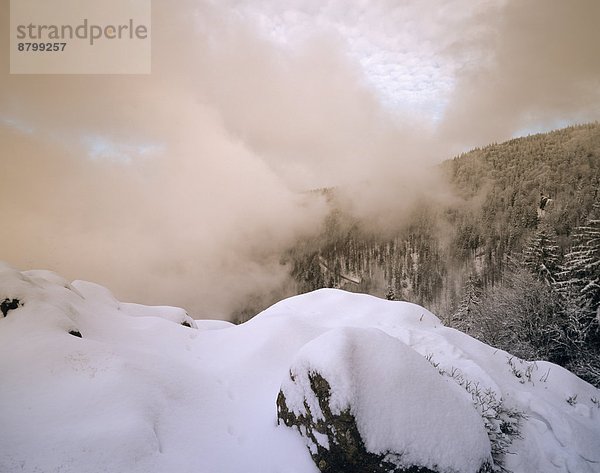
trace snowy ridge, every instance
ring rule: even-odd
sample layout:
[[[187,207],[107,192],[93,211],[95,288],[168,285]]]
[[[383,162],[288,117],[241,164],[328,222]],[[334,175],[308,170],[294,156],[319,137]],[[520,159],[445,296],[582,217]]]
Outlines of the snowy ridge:
[[[467,441],[473,434],[479,443],[484,422],[477,412],[464,383],[492,392],[508,408],[523,412],[519,437],[513,441],[503,464],[513,473],[600,472],[600,392],[562,368],[546,362],[526,363],[441,324],[438,318],[419,306],[333,290],[322,290],[284,300],[239,327],[220,321],[192,321],[182,309],[120,303],[102,286],[79,281],[70,283],[49,271],[18,271],[0,264],[0,302],[7,301],[5,318],[0,315],[0,472],[189,472],[216,473],[261,472],[301,473],[318,472],[302,437],[294,430],[277,424],[276,399],[280,388],[293,392],[288,384],[289,372],[308,362],[329,374],[339,407],[352,400],[359,409],[359,427],[369,449],[375,451],[402,444],[411,434],[412,453],[425,462],[430,454],[447,460],[444,469],[469,468],[469,452],[476,458],[489,452],[490,445],[483,443],[469,451],[459,437],[443,435],[454,428]],[[383,417],[384,412],[396,419],[414,417],[424,427],[405,430]],[[386,377],[386,389],[375,389],[377,374],[391,364],[400,371]],[[437,430],[435,442],[423,443],[433,425]],[[425,386],[437,401],[430,403],[420,393]],[[401,391],[407,378],[416,391]],[[461,409],[444,414],[448,402]]]

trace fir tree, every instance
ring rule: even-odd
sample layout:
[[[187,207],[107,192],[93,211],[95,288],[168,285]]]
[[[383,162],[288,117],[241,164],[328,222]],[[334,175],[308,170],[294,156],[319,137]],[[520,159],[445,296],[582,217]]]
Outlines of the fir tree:
[[[529,240],[529,241],[523,252],[523,265],[538,279],[545,282],[549,286],[553,285],[556,281],[556,276],[559,270],[560,259],[559,252],[559,248],[554,233],[549,229],[547,225],[542,225]]]
[[[463,295],[458,308],[453,315],[452,318],[453,325],[466,332],[471,332],[476,323],[474,317],[481,302],[480,295],[481,295],[481,291],[474,277],[470,276],[466,281],[463,288]]]
[[[600,296],[600,218],[600,205],[596,203],[584,226],[578,227],[574,238],[575,244],[570,252],[566,254],[559,281],[556,285],[557,290],[562,297],[563,313],[563,322],[557,338],[563,345],[568,356],[565,366],[579,376],[596,385],[600,385],[600,332],[599,328]]]
[[[560,280],[557,284],[558,291],[566,297],[571,298],[582,313],[583,317],[589,321],[597,320],[600,307],[600,218],[600,204],[595,204],[591,215],[584,226],[578,227],[574,237],[575,244],[570,252],[565,255],[564,263],[559,274]]]

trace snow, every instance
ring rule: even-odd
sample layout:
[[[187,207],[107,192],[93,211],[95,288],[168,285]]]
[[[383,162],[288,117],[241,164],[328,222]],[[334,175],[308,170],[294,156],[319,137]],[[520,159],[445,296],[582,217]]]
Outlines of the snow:
[[[181,308],[149,307],[117,301],[106,288],[79,280],[71,283],[48,271],[19,272],[0,262],[0,300],[17,298],[23,304],[0,319],[0,472],[99,472],[310,473],[318,472],[298,431],[277,424],[276,400],[280,387],[290,394],[289,371],[310,367],[321,369],[334,388],[338,409],[351,404],[367,447],[373,452],[410,445],[410,454],[420,461],[443,461],[444,468],[465,468],[488,452],[481,433],[483,423],[457,373],[473,385],[489,390],[508,407],[524,412],[519,438],[512,443],[504,465],[514,473],[600,472],[600,424],[599,391],[562,368],[545,362],[526,363],[443,325],[436,316],[416,305],[334,290],[322,290],[281,301],[239,327],[222,321],[195,321],[191,328],[180,324],[191,319]],[[69,331],[81,332],[82,338],[71,335]],[[426,357],[439,366],[435,369]]]
[[[150,307],[132,303],[119,303],[119,309],[131,316],[146,317],[159,317],[177,323],[188,323],[192,328],[197,328],[195,321],[188,315],[186,311],[180,308],[165,306],[158,306]],[[78,287],[77,283],[74,284]]]
[[[399,466],[419,465],[440,471],[475,471],[491,457],[490,444],[480,416],[475,409],[469,395],[463,390],[457,390],[452,381],[443,378],[427,360],[402,342],[378,329],[341,328],[331,330],[305,345],[297,354],[290,370],[292,375],[282,387],[289,408],[296,414],[307,415],[305,403],[313,414],[320,413],[319,403],[310,386],[309,373],[318,373],[328,381],[331,387],[330,406],[334,415],[348,408],[355,417],[367,451],[374,453],[403,452]]]

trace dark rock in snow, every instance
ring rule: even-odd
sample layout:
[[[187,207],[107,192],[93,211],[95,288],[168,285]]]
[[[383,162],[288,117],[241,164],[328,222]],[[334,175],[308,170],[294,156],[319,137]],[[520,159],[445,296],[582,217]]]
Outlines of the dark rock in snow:
[[[304,401],[306,415],[297,415],[288,408],[284,393],[280,391],[277,398],[278,420],[283,422],[287,427],[295,427],[308,442],[310,452],[314,462],[322,473],[439,473],[438,471],[417,465],[413,465],[402,467],[396,465],[403,455],[399,452],[388,452],[384,454],[377,454],[367,451],[357,425],[356,420],[349,407],[338,414],[333,414],[329,402],[331,395],[331,387],[328,381],[318,373],[309,373],[310,386],[317,399],[324,418],[316,418],[310,410],[308,403]],[[492,471],[490,464],[484,464],[478,473],[488,473]],[[390,460],[397,460],[393,464]]]
[[[327,380],[317,373],[311,373],[309,377],[311,387],[317,398],[325,419],[315,419],[306,404],[307,417],[303,415],[297,416],[287,408],[285,395],[280,391],[277,399],[278,417],[287,427],[294,427],[313,444],[314,448],[310,449],[314,462],[322,473],[340,473],[344,472],[371,473],[403,472],[410,473],[436,473],[432,470],[417,466],[401,469],[386,460],[387,455],[375,454],[367,451],[357,427],[356,421],[349,408],[336,415],[332,413],[329,404],[329,400],[331,396],[331,387]],[[319,434],[327,437],[328,447],[322,445],[323,441],[319,442],[317,438]]]
[[[69,334],[79,338],[82,338],[82,336],[80,332],[78,331],[73,330],[69,331]]]
[[[19,308],[20,302],[18,299],[13,299],[5,298],[0,304],[0,310],[2,313],[4,317],[6,317],[9,311],[12,310]]]

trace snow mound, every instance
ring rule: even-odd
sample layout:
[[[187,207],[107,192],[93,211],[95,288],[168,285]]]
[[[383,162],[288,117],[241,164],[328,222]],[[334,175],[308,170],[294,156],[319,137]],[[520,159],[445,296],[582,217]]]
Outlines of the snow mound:
[[[200,330],[219,330],[234,327],[235,325],[231,322],[220,320],[198,320],[194,322],[196,323],[196,327]]]
[[[282,384],[281,391],[288,409],[297,416],[312,417],[317,421],[326,419],[329,415],[338,416],[347,409],[355,419],[361,439],[367,451],[387,457],[387,461],[401,468],[424,467],[436,472],[477,472],[491,462],[491,448],[481,417],[475,409],[470,397],[464,390],[459,390],[453,382],[441,376],[427,360],[402,342],[377,329],[340,328],[331,330],[305,345],[297,354],[290,369],[290,377]],[[313,377],[316,373],[325,379],[329,386],[329,393],[315,393]],[[321,409],[325,397],[327,402],[327,415]]]
[[[199,321],[194,325],[182,309],[144,306],[118,302],[106,288],[82,281],[69,282],[49,271],[17,271],[0,262],[0,472],[95,473],[100,471],[138,473],[187,472],[314,473],[318,470],[302,436],[296,430],[277,424],[277,399],[282,385],[293,401],[308,393],[305,385],[289,385],[290,367],[300,373],[319,368],[331,384],[333,401],[339,409],[350,405],[368,449],[380,452],[412,442],[410,453],[428,464],[466,465],[487,453],[480,432],[483,424],[492,445],[507,445],[511,455],[491,452],[513,473],[600,472],[600,391],[553,364],[524,362],[442,325],[437,317],[419,306],[333,290],[322,290],[281,301],[245,324],[235,326],[218,321]],[[513,437],[502,443],[506,421],[502,416],[514,411],[524,414],[517,427],[521,438]],[[433,438],[443,438],[448,451],[434,451],[437,440],[424,443],[426,429]],[[392,421],[410,423],[424,422],[409,432],[396,429]],[[467,452],[461,449],[459,440],[473,435],[473,449]],[[457,430],[452,440],[446,437],[453,426]]]

